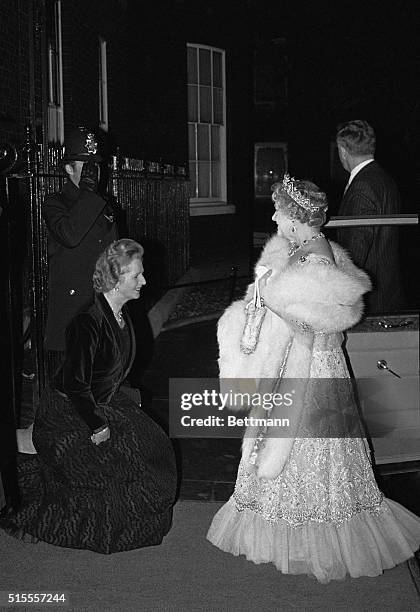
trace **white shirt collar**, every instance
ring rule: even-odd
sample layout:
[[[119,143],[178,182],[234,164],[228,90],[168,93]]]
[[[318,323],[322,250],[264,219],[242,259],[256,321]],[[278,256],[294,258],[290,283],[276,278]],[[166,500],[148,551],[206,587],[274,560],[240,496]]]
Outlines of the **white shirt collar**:
[[[365,160],[354,167],[350,174],[350,175],[346,188],[347,189],[353,180],[354,178],[361,170],[363,168],[374,160],[374,158],[370,158],[370,159]]]

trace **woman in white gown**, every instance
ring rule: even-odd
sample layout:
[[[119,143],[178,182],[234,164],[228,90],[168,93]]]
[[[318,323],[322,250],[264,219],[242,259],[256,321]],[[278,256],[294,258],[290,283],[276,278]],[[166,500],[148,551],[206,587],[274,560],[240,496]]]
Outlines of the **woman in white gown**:
[[[272,562],[282,573],[314,575],[321,583],[345,577],[375,576],[413,556],[420,544],[420,519],[397,503],[384,497],[377,486],[371,466],[369,450],[360,428],[358,434],[342,435],[331,421],[339,422],[344,412],[354,419],[357,409],[349,385],[342,383],[349,375],[342,347],[342,332],[359,322],[363,311],[362,296],[372,287],[366,274],[354,266],[346,252],[337,244],[328,241],[319,230],[325,221],[326,197],[312,182],[296,181],[285,174],[284,181],[273,186],[274,216],[279,231],[267,244],[256,267],[256,279],[245,298],[232,304],[220,319],[218,330],[220,379],[256,379],[267,384],[267,379],[277,379],[277,392],[293,380],[306,381],[298,424],[287,439],[270,434],[270,429],[248,428],[243,441],[242,456],[233,495],[214,517],[207,536],[210,541],[224,551],[237,555],[242,554],[255,563]],[[308,434],[308,424],[320,419],[324,437]],[[251,295],[258,298],[262,296],[261,308],[256,307]],[[257,415],[259,408],[250,413]]]

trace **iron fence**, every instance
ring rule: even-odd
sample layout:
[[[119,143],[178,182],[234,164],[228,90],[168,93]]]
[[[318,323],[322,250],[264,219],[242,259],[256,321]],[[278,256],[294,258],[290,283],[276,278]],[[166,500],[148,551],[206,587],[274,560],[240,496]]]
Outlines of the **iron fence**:
[[[140,242],[146,241],[150,248],[160,255],[160,266],[155,268],[155,282],[161,287],[173,283],[186,272],[189,262],[189,187],[184,168],[132,159],[113,157],[109,179],[110,191],[117,204],[124,214],[124,223],[128,236]]]

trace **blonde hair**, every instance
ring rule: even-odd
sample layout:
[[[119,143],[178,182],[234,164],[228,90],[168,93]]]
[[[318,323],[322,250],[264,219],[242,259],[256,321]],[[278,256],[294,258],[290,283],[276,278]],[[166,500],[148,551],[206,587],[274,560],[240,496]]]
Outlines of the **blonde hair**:
[[[93,275],[93,287],[95,292],[100,293],[106,293],[115,287],[118,282],[120,277],[134,258],[142,259],[144,251],[143,247],[132,239],[124,238],[111,243],[99,257],[96,263]]]

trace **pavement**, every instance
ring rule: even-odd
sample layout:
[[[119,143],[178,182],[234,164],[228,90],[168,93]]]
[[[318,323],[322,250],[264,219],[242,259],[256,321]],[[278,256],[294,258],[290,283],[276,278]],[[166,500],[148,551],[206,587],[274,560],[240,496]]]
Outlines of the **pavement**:
[[[218,374],[217,322],[219,317],[231,300],[241,297],[249,280],[250,260],[234,252],[230,258],[226,255],[215,257],[211,265],[196,261],[193,276],[198,285],[180,287],[168,310],[168,300],[164,300],[158,313],[160,322],[154,331],[149,319],[150,330],[139,333],[145,339],[138,346],[139,359],[135,364],[131,382],[141,387],[144,410],[167,430],[169,423],[169,380],[179,378],[216,378]],[[178,505],[205,502],[199,508],[206,508],[202,531],[206,529],[218,503],[226,501],[233,492],[241,450],[241,440],[222,438],[172,438],[177,458],[179,476]],[[376,476],[382,489],[386,496],[399,502],[420,516],[420,471],[418,465],[384,466]],[[420,590],[420,570],[414,559],[409,568],[410,574],[416,588]],[[226,556],[221,553],[217,563],[226,563]],[[196,519],[200,513],[193,508],[193,515]],[[0,508],[2,504],[2,493],[0,485]],[[397,583],[402,583],[399,577]]]
[[[204,251],[197,253],[192,257],[190,269],[148,312],[148,319],[155,339],[162,330],[184,325],[184,321],[193,322],[193,319],[202,320],[214,318],[216,314],[220,315],[233,298],[238,296],[250,279],[250,274],[255,251],[245,252],[233,245],[210,252]]]
[[[178,281],[178,289],[173,290],[172,297],[164,296],[163,300],[155,306],[155,315],[149,318],[153,330],[153,322],[162,321],[157,335],[154,327],[154,342],[149,348],[150,354],[142,363],[147,365],[142,372],[134,372],[134,382],[141,386],[144,409],[169,431],[169,380],[179,378],[217,378],[218,372],[217,362],[218,352],[216,336],[218,318],[232,301],[242,297],[250,280],[252,254],[239,251],[234,246],[211,253],[201,253],[194,258],[188,275]],[[241,441],[237,439],[193,438],[173,439],[175,450],[177,455],[180,478],[180,500],[223,501],[228,499],[233,490],[240,453]]]

